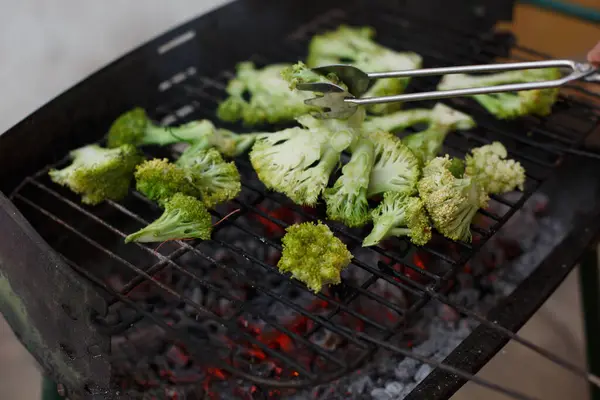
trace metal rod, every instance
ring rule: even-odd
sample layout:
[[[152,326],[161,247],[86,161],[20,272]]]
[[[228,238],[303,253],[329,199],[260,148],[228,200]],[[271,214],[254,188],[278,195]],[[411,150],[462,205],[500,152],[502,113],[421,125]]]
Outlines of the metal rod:
[[[433,91],[417,93],[411,93],[391,96],[379,97],[353,98],[347,98],[343,101],[358,105],[363,105],[378,104],[394,102],[406,102],[470,96],[484,94],[508,92],[545,89],[558,87],[565,83],[585,75],[584,73],[574,73],[563,78],[555,80],[502,85],[461,89]]]
[[[409,70],[383,72],[367,73],[368,77],[372,79],[379,79],[405,77],[416,77],[466,73],[489,72],[487,73],[531,69],[538,69],[558,67],[567,67],[576,70],[576,63],[572,60],[568,60],[548,60],[528,62],[503,63],[497,64],[470,65],[466,66],[444,67]]]

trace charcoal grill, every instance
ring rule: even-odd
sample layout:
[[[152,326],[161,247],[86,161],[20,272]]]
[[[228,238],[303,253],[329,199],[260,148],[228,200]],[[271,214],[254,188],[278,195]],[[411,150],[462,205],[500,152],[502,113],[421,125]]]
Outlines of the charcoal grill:
[[[274,267],[279,252],[282,229],[291,223],[324,217],[323,209],[310,210],[293,205],[285,197],[266,191],[256,178],[246,157],[236,160],[243,177],[243,191],[237,200],[215,210],[215,239],[205,242],[172,241],[157,248],[123,243],[123,237],[157,216],[161,210],[135,192],[122,202],[110,202],[94,207],[82,206],[74,195],[48,181],[47,169],[65,165],[68,150],[102,139],[112,119],[127,109],[140,105],[163,124],[176,124],[199,118],[214,118],[215,109],[236,62],[249,59],[260,65],[275,62],[294,62],[304,57],[308,40],[315,33],[344,23],[375,26],[379,42],[395,49],[417,51],[427,67],[489,62],[497,59],[530,60],[546,57],[517,45],[511,35],[490,33],[490,22],[479,18],[468,32],[385,2],[330,1],[325,11],[319,2],[283,2],[271,1],[238,1],[183,25],[133,51],[50,102],[0,137],[0,190],[5,193],[0,206],[2,311],[23,343],[70,398],[173,398],[190,388],[202,393],[213,380],[235,379],[236,384],[251,384],[253,398],[278,398],[293,390],[332,381],[359,368],[380,350],[410,355],[410,350],[399,345],[405,328],[425,304],[436,299],[445,303],[456,274],[514,214],[534,192],[544,191],[551,199],[550,212],[570,227],[553,251],[515,291],[491,311],[472,334],[407,397],[411,399],[446,399],[489,360],[541,305],[596,240],[600,224],[598,160],[576,156],[594,133],[600,133],[600,104],[596,95],[577,85],[566,89],[548,118],[527,117],[514,122],[496,121],[469,99],[450,100],[446,103],[475,117],[477,129],[451,134],[444,151],[461,156],[472,147],[500,139],[528,171],[526,189],[516,201],[498,195],[491,200],[505,206],[501,215],[482,210],[472,244],[452,243],[439,237],[420,250],[398,238],[384,246],[360,251],[340,285],[314,296],[302,285],[279,275]],[[331,223],[331,228],[356,253],[364,233]],[[409,90],[432,90],[437,80],[427,78],[412,82]],[[380,283],[403,296],[385,296],[373,289]],[[378,319],[364,311],[371,306],[384,310],[388,318]],[[265,311],[272,309],[287,317],[283,321]],[[182,372],[174,377],[168,370],[177,364]],[[172,155],[164,150],[151,151],[152,155]],[[245,127],[222,125],[241,132]]]

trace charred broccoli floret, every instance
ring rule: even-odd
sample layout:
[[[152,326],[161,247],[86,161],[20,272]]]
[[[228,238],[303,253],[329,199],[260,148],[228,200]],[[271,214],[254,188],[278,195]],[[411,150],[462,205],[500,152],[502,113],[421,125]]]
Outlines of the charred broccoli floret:
[[[364,117],[364,112],[359,111],[347,120],[318,120],[306,114],[296,120],[304,127],[296,127],[260,136],[257,140],[249,154],[251,162],[259,178],[268,188],[285,194],[297,204],[312,206],[317,202],[319,196],[325,188],[331,174],[339,162],[341,152],[350,146],[359,135],[359,129]]]
[[[153,159],[148,160],[137,166],[135,173],[136,185],[137,190],[149,199],[157,202],[162,205],[177,193],[180,193],[195,197],[201,195],[185,171],[169,161],[168,159]]]
[[[378,72],[394,70],[413,69],[419,68],[422,63],[422,58],[414,52],[396,52],[379,44],[374,41],[375,31],[370,27],[353,27],[342,25],[336,29],[313,37],[309,46],[309,51],[306,64],[311,68],[331,64],[351,64],[366,72]],[[387,96],[402,93],[408,84],[409,78],[395,78],[393,79],[382,79],[375,82],[369,90],[365,93],[364,97],[381,96]],[[379,114],[397,110],[402,103],[391,103],[368,106],[369,111]]]
[[[412,196],[416,191],[416,185],[420,175],[420,169],[418,160],[410,149],[406,146],[395,136],[387,132],[379,131],[375,132],[371,132],[368,136],[375,146],[374,159],[374,163],[371,172],[367,193],[367,197],[371,197],[389,191],[404,193]]]
[[[235,198],[239,193],[241,189],[240,176],[239,172],[234,162],[225,162],[220,154],[215,148],[205,149],[201,146],[192,145],[184,151],[175,164],[185,171],[192,185],[197,189],[203,202],[207,207],[211,208],[218,204]]]
[[[227,89],[228,97],[218,105],[217,115],[222,121],[233,122],[242,121],[247,125],[256,125],[266,123],[276,123],[290,121],[296,117],[305,114],[313,108],[303,102],[312,96],[311,93],[295,90],[290,90],[290,85],[282,76],[282,72],[287,68],[292,68],[291,64],[274,64],[258,70],[252,62],[243,62],[237,65],[236,77],[228,82]],[[244,94],[249,94],[249,101],[244,98]]]
[[[53,169],[48,172],[52,181],[60,185],[65,186],[74,192],[82,196],[82,203],[94,205],[108,199],[113,200],[120,200],[127,195],[136,165],[144,159],[134,146],[126,145],[111,149],[107,149],[95,144],[85,146],[70,152],[72,163],[61,170]]]
[[[416,108],[414,109],[396,111],[385,115],[369,116],[366,119],[363,126],[366,132],[380,131],[393,132],[401,131],[409,127],[422,123],[429,123],[431,120],[432,109]]]
[[[195,198],[181,193],[177,193],[164,203],[165,208],[163,213],[159,218],[140,230],[126,237],[125,242],[161,242],[171,240],[198,239],[207,240],[211,239],[212,225],[211,216],[203,204]]]
[[[471,154],[468,154],[465,159],[465,175],[477,180],[489,194],[500,194],[511,191],[517,188],[523,191],[525,179],[525,171],[519,162],[511,159],[507,159],[507,149],[499,142],[494,142],[491,144],[482,146],[471,150]]]
[[[454,130],[465,130],[470,129],[475,126],[475,121],[468,115],[453,109],[441,103],[434,105],[429,118],[429,125],[426,130],[409,135],[403,138],[402,141],[406,146],[410,148],[415,155],[419,160],[421,166],[437,156],[441,149],[447,135]]]
[[[431,225],[423,204],[421,200],[417,197],[412,197],[401,193],[385,192],[382,203],[372,212],[373,224],[373,229],[369,235],[363,240],[363,247],[375,245],[385,238],[395,236],[399,237],[408,236],[413,243],[417,245],[425,245],[431,238]]]
[[[489,112],[500,119],[512,119],[526,115],[532,115],[545,116],[549,114],[558,97],[559,88],[549,88],[536,90],[520,91],[515,93],[509,92],[490,94],[483,94],[472,96]],[[477,75],[453,74],[444,76],[438,86],[438,90],[447,90],[519,83],[559,79],[562,75],[559,69],[553,68],[515,71],[510,71],[485,75]]]
[[[360,227],[367,223],[370,217],[369,212],[369,206],[367,198],[367,192],[374,159],[374,148],[373,144],[369,138],[363,137],[359,137],[350,148],[351,154],[351,158],[347,164],[342,168],[342,175],[338,178],[333,186],[325,190],[323,196],[327,206],[327,214],[330,219],[341,222],[350,227]]]
[[[435,228],[443,235],[453,240],[471,242],[470,224],[478,210],[487,206],[488,197],[484,189],[476,180],[469,177],[456,178],[450,170],[452,162],[447,154],[445,157],[437,157],[430,161],[423,169],[423,176],[418,185],[419,194],[430,216]]]
[[[290,272],[294,278],[306,284],[309,289],[315,292],[319,292],[323,285],[334,284],[339,284],[341,280],[340,275],[342,270],[348,266],[353,257],[344,244],[339,238],[335,237],[329,228],[320,222],[316,223],[306,222],[299,224],[291,225],[286,229],[286,233],[282,240],[282,255],[277,265],[278,269],[283,273]]]

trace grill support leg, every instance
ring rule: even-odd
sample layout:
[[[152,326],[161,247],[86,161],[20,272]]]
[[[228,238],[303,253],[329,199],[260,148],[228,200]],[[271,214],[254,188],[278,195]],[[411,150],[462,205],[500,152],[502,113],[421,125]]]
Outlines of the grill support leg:
[[[600,286],[598,266],[598,243],[591,247],[584,253],[579,266],[579,273],[582,301],[587,354],[587,361],[589,372],[596,375],[600,375]],[[600,389],[593,385],[590,385],[590,400],[600,400]]]

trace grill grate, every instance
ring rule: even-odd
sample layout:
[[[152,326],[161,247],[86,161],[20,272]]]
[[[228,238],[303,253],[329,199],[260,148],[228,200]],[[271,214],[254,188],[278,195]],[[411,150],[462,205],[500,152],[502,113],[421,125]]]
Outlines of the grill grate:
[[[113,343],[114,372],[124,391],[164,385],[175,387],[208,382],[232,371],[254,382],[296,387],[329,381],[357,368],[382,346],[406,346],[405,331],[429,299],[447,291],[455,274],[506,222],[540,186],[560,162],[565,151],[578,145],[598,123],[598,108],[563,95],[549,118],[528,117],[516,122],[495,121],[471,100],[456,99],[443,102],[473,116],[479,124],[473,131],[451,133],[443,150],[452,155],[464,155],[470,148],[500,139],[513,157],[521,162],[528,172],[525,192],[516,200],[494,195],[491,201],[504,205],[501,216],[482,209],[473,228],[473,244],[453,243],[438,235],[425,247],[416,249],[403,239],[392,239],[379,247],[364,249],[360,246],[366,231],[326,222],[356,256],[350,267],[344,273],[342,283],[319,294],[309,293],[303,285],[280,275],[274,266],[281,250],[279,240],[289,223],[324,218],[324,209],[309,210],[295,205],[281,195],[265,191],[245,157],[235,160],[242,175],[242,193],[237,199],[214,210],[215,229],[212,241],[173,241],[156,248],[141,244],[123,244],[123,238],[158,216],[162,210],[136,192],[120,203],[108,202],[95,207],[82,206],[72,193],[51,183],[46,174],[49,168],[67,164],[66,158],[26,179],[11,198],[44,238],[79,272],[102,288],[111,305],[108,317],[96,321],[105,334],[130,338],[131,344]],[[393,9],[383,14],[334,10],[295,30],[283,43],[273,44],[251,58],[259,65],[275,62],[294,62],[304,57],[307,41],[314,33],[345,23],[376,26],[378,42],[398,50],[412,50],[421,54],[427,67],[483,62],[506,57],[498,43],[473,34],[452,30],[412,16],[410,21]],[[198,118],[213,118],[217,102],[225,97],[224,88],[233,70],[210,77],[200,75],[201,66],[190,65],[171,78],[156,85],[163,102],[155,107],[154,116],[166,124],[181,123]],[[159,362],[166,362],[166,334],[175,336],[173,341],[184,353],[195,356],[198,363],[184,363],[188,381],[162,374]],[[159,327],[160,345],[132,352],[126,346],[140,346],[133,338],[153,325]],[[527,49],[514,46],[510,59],[534,59],[541,56]],[[411,90],[426,90],[435,87],[436,80],[427,78],[411,82]],[[199,369],[209,359],[217,368]],[[579,88],[570,89],[580,94],[590,94]],[[242,132],[243,126],[224,126]],[[270,390],[255,386],[266,396]]]

